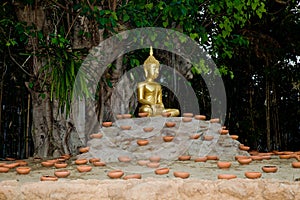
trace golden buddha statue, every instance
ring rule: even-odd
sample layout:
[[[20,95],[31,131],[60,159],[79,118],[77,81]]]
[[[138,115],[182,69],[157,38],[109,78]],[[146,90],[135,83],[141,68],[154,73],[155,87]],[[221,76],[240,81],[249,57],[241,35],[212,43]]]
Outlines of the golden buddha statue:
[[[162,89],[160,84],[154,81],[158,76],[159,74],[159,61],[157,61],[153,55],[153,51],[151,46],[150,48],[150,56],[145,60],[144,64],[144,68],[146,80],[142,82],[138,83],[137,93],[138,97],[138,101],[141,105],[139,109],[139,112],[149,113],[148,116],[157,116],[161,115],[165,113],[170,113],[170,115],[174,117],[179,115],[180,114],[178,109],[164,108],[164,106],[162,100]]]

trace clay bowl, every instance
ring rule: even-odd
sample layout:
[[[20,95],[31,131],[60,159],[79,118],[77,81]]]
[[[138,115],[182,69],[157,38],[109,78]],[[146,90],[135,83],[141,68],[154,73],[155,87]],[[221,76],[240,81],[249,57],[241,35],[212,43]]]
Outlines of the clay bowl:
[[[124,172],[121,170],[111,170],[113,171],[109,171],[107,174],[107,176],[111,178],[111,179],[115,179],[120,178],[124,175]]]
[[[131,126],[126,125],[122,125],[119,127],[123,130],[130,130],[131,128]]]
[[[146,166],[148,162],[149,163],[151,161],[148,160],[139,160],[138,159],[137,164],[141,166]]]
[[[179,171],[175,171],[174,173],[173,171],[173,174],[175,177],[185,179],[189,177],[190,175],[190,173],[186,172]]]
[[[45,161],[41,162],[41,165],[44,167],[50,167],[54,166],[54,163],[52,162]]]
[[[89,163],[98,162],[100,161],[100,158],[90,158],[89,161]]]
[[[43,159],[39,157],[38,157],[34,157],[33,160],[35,162],[39,162]]]
[[[206,162],[207,161],[207,157],[206,156],[204,157],[199,157],[194,159],[194,162]]]
[[[250,158],[239,158],[238,161],[241,165],[246,165],[252,162],[252,159]]]
[[[212,118],[211,120],[210,118],[210,123],[219,123],[220,121],[220,119],[218,118]]]
[[[206,116],[204,115],[196,115],[193,117],[197,120],[205,120],[206,118]]]
[[[65,178],[69,176],[70,175],[70,171],[68,170],[58,170],[54,172],[54,175],[59,178]]]
[[[59,161],[58,159],[49,159],[51,160],[47,160],[47,162],[53,163],[53,164]]]
[[[192,113],[183,113],[182,116],[185,117],[189,117],[190,118],[194,116],[194,114]]]
[[[19,166],[27,166],[28,164],[26,161],[22,160],[17,160],[14,162],[19,163]]]
[[[249,158],[249,156],[240,155],[236,155],[235,158],[235,160],[242,159],[240,158],[245,159]]]
[[[218,177],[218,179],[228,179],[226,180],[237,178],[237,176],[233,174],[219,174]]]
[[[207,160],[219,160],[219,157],[215,155],[208,155],[206,156]]]
[[[279,158],[282,159],[290,159],[291,157],[291,155],[287,154],[286,154],[279,155]]]
[[[231,162],[228,162],[221,161],[217,162],[217,164],[218,168],[223,169],[227,169],[231,167]]]
[[[97,161],[93,162],[94,167],[95,166],[100,166],[98,167],[105,166],[106,166],[106,163],[101,161]]]
[[[8,161],[15,161],[17,159],[10,157],[6,157],[5,160]]]
[[[61,155],[60,157],[66,159],[64,160],[69,160],[71,157],[71,155],[67,154],[63,154],[65,155]]]
[[[172,128],[170,127],[175,127],[176,123],[174,122],[166,122],[165,125],[167,127]]]
[[[239,147],[240,150],[246,151],[250,150],[250,147],[248,146],[246,146],[242,144],[240,144]]]
[[[237,135],[230,135],[230,137],[234,140],[236,140],[240,137]]]
[[[78,165],[77,168],[78,171],[82,173],[83,172],[88,172],[92,170],[92,166],[86,165]]]
[[[262,173],[260,172],[245,172],[245,176],[250,179],[256,179],[261,177],[262,175]]]
[[[108,127],[112,126],[112,122],[108,121],[109,122],[103,122],[102,125],[104,127]]]
[[[8,163],[2,162],[0,162],[0,167],[1,167],[7,164]]]
[[[87,164],[88,160],[83,158],[84,159],[79,159],[75,160],[75,164],[80,165],[82,165]]]
[[[292,163],[292,167],[295,168],[300,168],[300,162],[298,161],[299,162],[295,161],[293,162]]]
[[[254,155],[250,156],[251,159],[255,161],[262,161],[263,159],[263,157],[258,155]]]
[[[58,162],[61,162],[59,163],[64,162],[67,160],[62,157],[58,157],[60,158],[57,158]]]
[[[4,167],[0,167],[0,173],[7,173],[10,169],[11,168]]]
[[[122,118],[127,119],[132,117],[132,115],[130,114],[124,114],[123,113]]]
[[[41,176],[40,180],[43,181],[57,181],[58,179],[59,178],[55,176],[51,176],[45,175],[46,176]]]
[[[143,130],[145,132],[149,132],[153,131],[154,127],[144,127]]]
[[[160,168],[155,170],[155,174],[160,175],[168,174],[169,172],[169,168]]]
[[[137,144],[140,146],[145,146],[149,144],[149,141],[147,140],[142,139],[144,140],[137,140]]]
[[[196,139],[200,138],[201,134],[196,133],[196,134],[191,135],[190,138],[191,139]]]
[[[137,114],[139,115],[137,116],[142,117],[148,117],[149,113],[143,112]]]
[[[159,156],[152,156],[148,159],[152,162],[159,162],[161,159],[161,157]]]
[[[178,159],[180,161],[187,161],[191,159],[191,156],[187,155],[181,155],[183,156],[179,156]]]
[[[12,169],[19,166],[19,163],[8,163],[10,164],[6,164],[2,166],[10,169]]]
[[[123,115],[119,114],[117,114],[116,117],[118,119],[123,119]]]
[[[81,147],[80,149],[79,147],[79,152],[82,153],[87,153],[89,151],[89,147]]]
[[[100,133],[93,133],[95,134],[91,134],[90,137],[91,138],[95,139],[99,139],[103,137],[104,136]]]
[[[174,138],[174,136],[163,136],[164,143],[165,142],[171,142]]]
[[[209,141],[213,140],[214,136],[208,135],[204,135],[203,138],[203,140],[208,141]]]
[[[147,162],[147,167],[152,168],[157,168],[161,165],[160,164],[159,162],[149,162],[148,164]]]
[[[229,130],[224,129],[220,129],[222,130],[219,130],[219,132],[221,135],[225,135],[229,133]]]
[[[262,169],[264,172],[269,173],[273,173],[277,172],[278,169],[277,166],[263,166]]]
[[[131,160],[131,158],[127,156],[119,156],[118,159],[120,162],[130,162]]]
[[[68,164],[63,162],[58,162],[54,164],[55,168],[66,168]]]
[[[163,112],[162,115],[164,117],[170,117],[171,115],[171,113],[167,112]]]
[[[123,177],[124,180],[133,179],[141,179],[142,175],[141,177],[141,174],[130,174],[132,175],[127,175]]]
[[[183,117],[182,120],[184,122],[191,122],[192,121],[192,117]]]

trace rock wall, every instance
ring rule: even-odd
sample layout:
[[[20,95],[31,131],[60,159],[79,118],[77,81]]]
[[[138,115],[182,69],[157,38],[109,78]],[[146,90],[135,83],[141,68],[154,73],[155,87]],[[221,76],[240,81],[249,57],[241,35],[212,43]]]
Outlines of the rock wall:
[[[153,200],[172,199],[203,199],[207,200],[220,199],[241,200],[239,199],[274,200],[300,199],[300,182],[294,182],[282,181],[271,179],[261,179],[257,180],[243,179],[221,180],[211,181],[207,180],[187,179],[159,179],[147,178],[149,179],[133,180],[76,180],[70,181],[64,180],[60,180],[56,182],[44,182],[20,183],[16,181],[4,181],[0,182],[0,200],[16,200],[25,199],[36,200],[34,199],[53,200],[69,199],[76,200],[109,199],[126,199],[130,200],[139,199],[149,199]]]

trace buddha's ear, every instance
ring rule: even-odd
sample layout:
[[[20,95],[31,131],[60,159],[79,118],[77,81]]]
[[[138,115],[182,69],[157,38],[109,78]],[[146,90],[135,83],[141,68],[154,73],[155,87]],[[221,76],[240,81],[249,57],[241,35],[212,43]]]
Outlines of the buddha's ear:
[[[144,65],[144,70],[146,79],[148,76],[148,71],[146,65]]]

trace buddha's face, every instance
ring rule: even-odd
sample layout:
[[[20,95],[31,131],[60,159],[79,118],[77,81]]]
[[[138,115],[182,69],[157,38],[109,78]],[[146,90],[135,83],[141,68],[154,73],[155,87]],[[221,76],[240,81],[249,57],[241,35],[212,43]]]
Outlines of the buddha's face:
[[[146,67],[145,68],[146,78],[156,79],[158,77],[159,73],[159,66],[155,64],[151,64]]]

